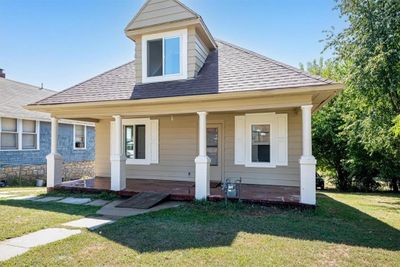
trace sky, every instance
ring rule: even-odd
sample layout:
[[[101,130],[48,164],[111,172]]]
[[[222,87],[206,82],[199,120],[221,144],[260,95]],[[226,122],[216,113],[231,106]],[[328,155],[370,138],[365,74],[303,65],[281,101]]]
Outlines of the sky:
[[[146,0],[0,0],[0,68],[4,69],[8,79],[19,81],[39,86],[43,83],[45,88],[60,91],[134,59],[134,43],[125,36],[123,30]],[[306,63],[322,56],[326,59],[332,57],[332,52],[328,51],[321,55],[324,47],[325,30],[330,30],[332,26],[339,33],[345,26],[345,22],[339,18],[338,11],[334,10],[335,0],[181,0],[184,4],[202,16],[207,26],[214,37],[254,51],[279,61],[298,67],[300,63]]]

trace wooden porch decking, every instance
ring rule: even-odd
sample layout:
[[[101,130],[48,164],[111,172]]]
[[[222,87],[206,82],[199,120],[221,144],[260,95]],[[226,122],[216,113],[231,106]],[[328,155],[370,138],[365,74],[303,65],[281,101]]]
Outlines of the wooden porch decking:
[[[171,181],[151,179],[126,179],[126,189],[117,193],[122,196],[130,196],[142,192],[161,192],[170,194],[170,200],[176,200],[189,201],[194,200],[195,190],[195,182]],[[259,203],[264,204],[273,204],[300,205],[300,187],[279,186],[265,185],[242,184],[241,187],[240,199],[245,202]],[[97,177],[89,180],[79,180],[64,182],[55,188],[65,190],[84,192],[111,192],[110,187],[110,177]],[[209,200],[217,201],[225,199],[219,183],[212,182],[211,184]]]

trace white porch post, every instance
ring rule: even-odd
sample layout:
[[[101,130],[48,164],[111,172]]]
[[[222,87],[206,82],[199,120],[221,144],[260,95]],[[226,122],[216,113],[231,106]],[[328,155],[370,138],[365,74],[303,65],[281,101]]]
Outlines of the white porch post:
[[[312,127],[311,125],[312,105],[306,105],[301,107],[302,111],[302,155],[299,161],[300,165],[300,170],[301,174],[300,181],[301,191],[300,193],[301,203],[305,204],[314,205],[316,204],[316,160],[312,154]]]
[[[111,156],[111,190],[118,191],[122,190],[126,188],[126,158],[122,150],[122,121],[120,115],[115,115],[117,116],[113,116],[115,120],[114,127],[115,127],[114,132],[115,133],[114,138],[115,139],[110,141],[114,143],[114,152]]]
[[[207,122],[206,120],[207,112],[198,112],[199,118],[199,154],[195,160],[195,198],[199,200],[206,199],[209,194],[210,190],[210,159],[206,153],[206,147],[207,139],[206,141],[207,129]]]
[[[51,150],[50,154],[46,156],[47,164],[47,188],[53,188],[57,185],[62,183],[63,166],[63,162],[61,155],[57,153],[58,131],[58,119],[53,117],[51,119]]]

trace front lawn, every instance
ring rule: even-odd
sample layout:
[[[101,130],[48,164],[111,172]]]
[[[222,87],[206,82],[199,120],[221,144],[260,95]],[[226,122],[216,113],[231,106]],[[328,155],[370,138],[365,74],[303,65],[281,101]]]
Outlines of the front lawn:
[[[73,205],[53,202],[49,203],[44,203],[22,200],[13,200],[2,198],[0,198],[0,241],[10,238],[16,237],[42,229],[57,226],[62,223],[81,218],[95,213],[98,208],[81,205]],[[29,187],[25,188],[17,187],[9,187],[5,188],[1,188],[0,191],[1,195],[7,194],[17,196],[23,196],[40,195],[45,194],[45,188],[41,188]]]
[[[400,196],[387,194],[348,194],[327,193],[318,195],[319,207],[314,211],[285,210],[255,206],[231,204],[227,209],[222,203],[203,203],[187,204],[178,208],[122,219],[116,223],[102,227],[93,232],[85,231],[81,234],[58,242],[34,249],[23,255],[7,261],[6,265],[12,266],[19,265],[59,265],[70,266],[125,265],[214,266],[270,265],[309,266],[334,265],[398,266],[400,259]]]

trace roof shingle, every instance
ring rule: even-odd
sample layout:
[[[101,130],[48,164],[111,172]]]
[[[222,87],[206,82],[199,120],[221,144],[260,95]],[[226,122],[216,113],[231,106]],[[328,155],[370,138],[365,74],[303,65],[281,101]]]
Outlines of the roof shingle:
[[[312,75],[245,49],[236,46],[223,41],[217,41],[218,49],[210,53],[203,67],[196,78],[192,79],[142,84],[135,84],[135,65],[133,61],[104,73],[36,103],[41,105],[54,104],[125,100],[131,100],[180,96],[212,94],[219,94],[233,92],[276,89],[328,85],[335,82]]]

